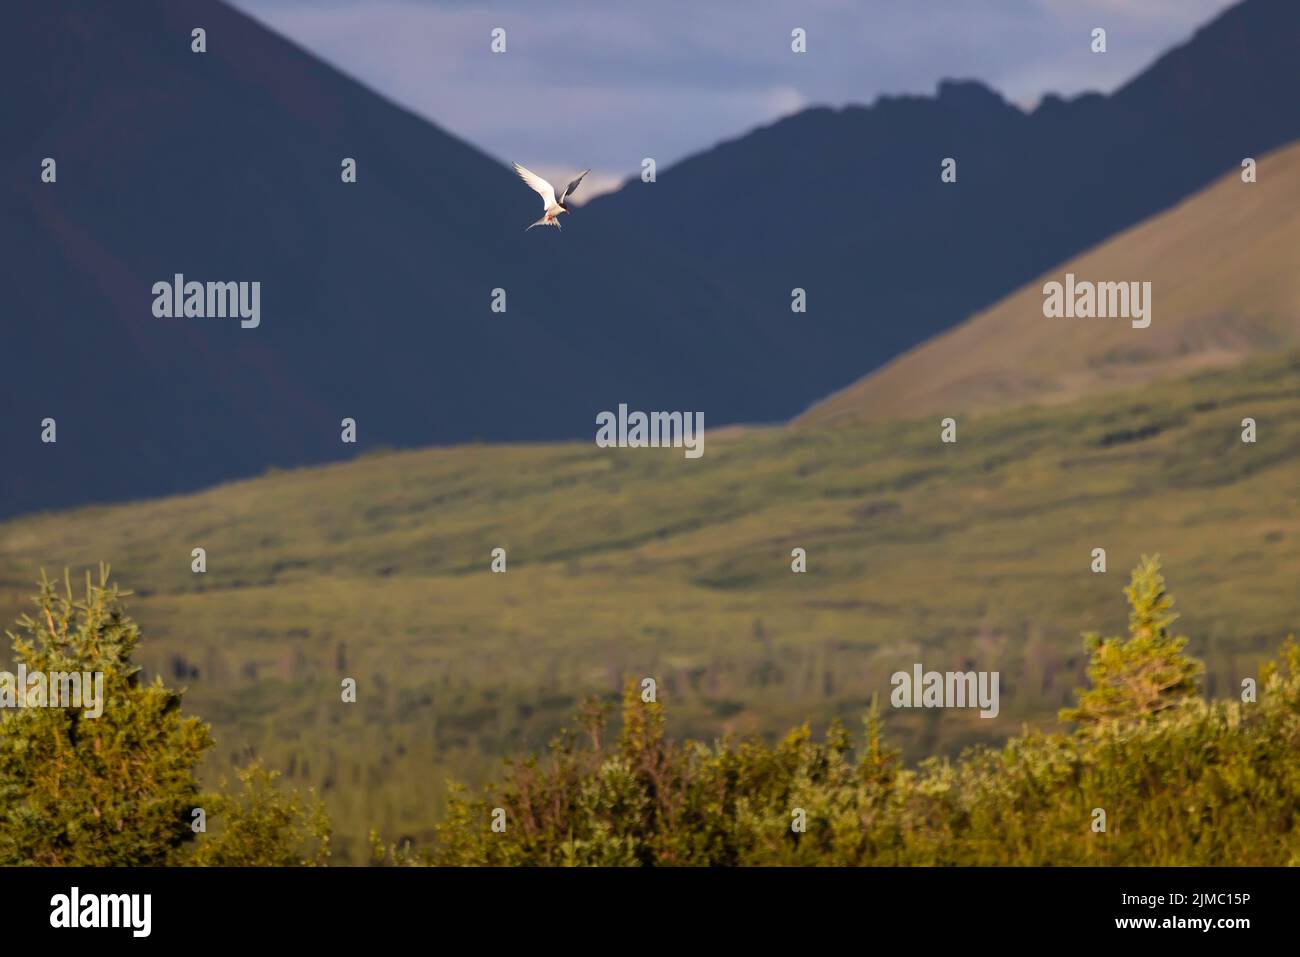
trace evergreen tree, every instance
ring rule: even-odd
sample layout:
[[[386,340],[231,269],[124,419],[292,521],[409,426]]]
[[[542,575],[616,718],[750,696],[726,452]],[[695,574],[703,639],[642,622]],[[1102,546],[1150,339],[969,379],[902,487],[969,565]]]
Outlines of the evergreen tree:
[[[102,715],[91,718],[85,709],[58,707],[9,707],[0,712],[0,864],[89,865],[157,865],[173,862],[182,846],[196,836],[189,823],[200,792],[194,769],[212,742],[207,724],[180,712],[181,695],[163,686],[160,678],[145,684],[131,658],[140,635],[136,624],[124,614],[117,587],[109,583],[108,567],[101,566],[98,586],[87,572],[85,598],[75,599],[67,574],[61,591],[42,575],[37,614],[20,617],[17,634],[9,631],[15,662],[30,673],[86,672],[103,675]]]
[[[277,789],[274,774],[257,764],[237,772],[243,788],[237,795],[201,793],[196,767],[213,743],[206,722],[181,714],[181,693],[165,687],[160,677],[145,683],[131,658],[140,638],[138,626],[126,615],[121,599],[127,595],[110,582],[108,566],[101,566],[98,585],[87,574],[85,598],[75,599],[67,573],[61,590],[42,575],[36,615],[21,616],[11,638],[16,670],[46,677],[63,673],[102,675],[101,714],[85,707],[50,707],[12,680],[6,683],[15,700],[0,710],[0,866],[20,865],[89,866],[193,864],[276,865],[324,863],[329,855],[330,825],[318,800]],[[194,831],[195,810],[201,808],[212,833]]]
[[[1158,557],[1142,557],[1125,592],[1130,605],[1129,638],[1100,638],[1095,632],[1085,635],[1085,648],[1093,655],[1087,671],[1092,688],[1078,692],[1078,707],[1061,710],[1061,720],[1077,723],[1082,731],[1109,721],[1121,722],[1144,719],[1197,698],[1203,663],[1183,653],[1188,638],[1173,636],[1169,629],[1178,616],[1172,612],[1173,598],[1166,591]]]

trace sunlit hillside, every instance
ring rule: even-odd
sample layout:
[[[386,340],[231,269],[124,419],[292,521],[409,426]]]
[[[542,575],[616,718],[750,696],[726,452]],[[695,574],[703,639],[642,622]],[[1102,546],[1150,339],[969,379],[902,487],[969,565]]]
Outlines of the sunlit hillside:
[[[1235,369],[1045,408],[958,417],[958,442],[941,444],[938,417],[824,428],[758,430],[710,443],[697,461],[673,449],[597,449],[594,445],[470,446],[363,457],[351,463],[264,476],[185,497],[22,518],[0,525],[0,613],[9,621],[22,609],[42,566],[57,574],[109,559],[146,634],[140,658],[172,683],[190,686],[186,707],[214,722],[220,766],[254,748],[295,781],[320,785],[350,854],[371,823],[392,836],[425,834],[437,816],[445,776],[480,780],[504,754],[544,745],[587,691],[616,695],[623,676],[656,676],[671,708],[671,733],[707,738],[729,731],[780,732],[806,718],[821,723],[840,713],[856,723],[871,694],[888,692],[891,673],[913,666],[999,670],[1003,705],[996,721],[952,711],[890,716],[891,735],[912,758],[1004,736],[1025,720],[1050,724],[1083,679],[1080,631],[1124,627],[1120,590],[1140,553],[1160,553],[1175,594],[1195,597],[1180,625],[1209,666],[1207,691],[1225,694],[1300,621],[1300,355],[1291,353]],[[340,680],[358,679],[358,704],[340,703]],[[1241,419],[1257,419],[1259,442],[1240,442]],[[1106,575],[1088,570],[1095,547],[1109,551]],[[507,573],[490,572],[491,551],[507,549]],[[793,548],[807,549],[807,573],[791,572]],[[190,572],[194,548],[207,551],[207,573]]]
[[[1257,158],[1256,183],[1245,183],[1237,171],[1171,209],[1054,268],[989,309],[895,359],[885,367],[813,407],[799,422],[813,425],[843,418],[878,420],[933,412],[952,416],[973,408],[1037,402],[1062,402],[1106,388],[1134,387],[1153,378],[1182,375],[1203,368],[1228,366],[1248,356],[1300,345],[1300,270],[1295,267],[1300,244],[1300,143]],[[1091,282],[1151,282],[1152,324],[1140,330],[1116,318],[1044,318],[1043,284],[1063,280],[1066,273]]]

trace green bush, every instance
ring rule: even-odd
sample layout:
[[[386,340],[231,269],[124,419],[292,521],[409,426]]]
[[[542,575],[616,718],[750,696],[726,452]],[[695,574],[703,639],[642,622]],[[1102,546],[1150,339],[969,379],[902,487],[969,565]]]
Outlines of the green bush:
[[[455,787],[433,846],[420,852],[370,839],[375,864],[512,865],[1034,865],[1039,864],[1300,865],[1300,646],[1288,638],[1277,661],[1260,671],[1258,701],[1205,701],[1199,694],[1200,663],[1185,655],[1186,638],[1172,636],[1172,604],[1156,561],[1143,559],[1126,591],[1132,612],[1128,638],[1088,637],[1090,686],[1062,716],[1076,727],[1069,733],[1027,732],[997,748],[977,746],[953,761],[931,758],[907,769],[888,743],[874,702],[859,741],[837,723],[817,742],[805,724],[778,741],[675,742],[666,735],[663,703],[644,700],[631,682],[625,689],[619,734],[608,741],[604,708],[592,701],[579,716],[582,733],[561,734],[546,757],[515,760],[499,781],[477,796]],[[87,671],[104,674],[104,709],[98,718],[68,708],[7,708],[0,712],[0,865],[288,865],[328,863],[331,827],[317,798],[281,790],[274,773],[256,764],[239,772],[239,790],[203,794],[194,769],[212,742],[206,723],[181,713],[181,693],[142,679],[131,657],[140,637],[105,569],[79,600],[43,579],[35,614],[22,617],[11,637],[16,660],[32,672]],[[204,808],[212,830],[194,833],[193,809]]]
[[[1093,653],[1090,688],[1064,717],[1079,724],[1072,734],[1028,732],[998,748],[976,747],[954,761],[931,759],[907,770],[885,743],[874,704],[857,752],[845,728],[835,725],[816,743],[805,724],[771,747],[760,741],[674,744],[664,736],[662,704],[643,702],[631,683],[624,692],[622,731],[615,748],[601,746],[602,722],[587,718],[589,744],[567,734],[553,744],[548,761],[531,758],[511,764],[503,779],[477,798],[455,790],[432,860],[447,865],[1300,865],[1300,648],[1288,638],[1279,661],[1261,673],[1259,702],[1205,701],[1196,694],[1200,663],[1184,655],[1185,639],[1169,636],[1173,615],[1156,560],[1142,560],[1127,591],[1132,613],[1129,639],[1085,639]],[[504,811],[504,831],[490,826],[498,811]],[[793,828],[798,810],[806,816],[806,831]]]
[[[275,785],[278,774],[256,762],[236,772],[242,788],[237,795],[226,794],[224,780],[222,792],[210,798],[211,807],[204,809],[216,815],[217,828],[197,845],[190,863],[206,866],[294,866],[327,864],[330,856],[331,826],[322,804],[311,793],[305,798],[295,792],[284,793]]]
[[[103,715],[90,719],[81,709],[46,707],[5,709],[0,715],[0,864],[89,865],[152,865],[173,862],[183,845],[194,837],[189,812],[200,803],[194,768],[212,743],[206,724],[180,713],[180,695],[164,687],[159,679],[144,684],[130,658],[139,638],[138,628],[123,612],[116,587],[109,584],[105,567],[96,587],[87,573],[85,599],[75,600],[67,575],[62,593],[43,577],[35,616],[25,615],[17,622],[19,633],[8,632],[16,661],[30,672],[101,672],[103,676]]]
[[[16,633],[9,631],[16,667],[23,664],[29,673],[83,672],[103,674],[102,714],[91,718],[82,707],[8,707],[0,711],[0,865],[110,866],[115,865],[321,863],[328,855],[328,824],[318,803],[278,791],[272,774],[255,765],[238,773],[244,788],[238,796],[202,793],[195,769],[213,743],[207,723],[181,714],[181,693],[166,688],[159,677],[146,684],[131,659],[141,634],[120,603],[124,594],[109,582],[109,569],[103,566],[97,586],[87,573],[84,599],[76,599],[66,572],[62,591],[43,576],[36,601],[37,613],[19,618]],[[194,810],[201,807],[217,826],[214,834],[196,833]]]

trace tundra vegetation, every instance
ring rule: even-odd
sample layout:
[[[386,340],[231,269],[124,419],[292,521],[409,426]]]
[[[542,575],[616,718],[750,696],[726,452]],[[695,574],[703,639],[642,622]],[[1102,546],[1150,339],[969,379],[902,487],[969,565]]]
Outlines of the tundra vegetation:
[[[110,582],[108,566],[101,566],[97,584],[87,572],[83,598],[76,597],[67,574],[61,589],[43,576],[34,613],[19,617],[16,631],[7,631],[15,657],[30,673],[81,670],[104,674],[105,698],[102,715],[92,718],[76,708],[24,707],[0,712],[0,866],[28,865],[83,866],[201,864],[323,864],[329,857],[329,825],[315,796],[283,791],[275,786],[275,774],[255,761],[239,771],[239,788],[205,793],[195,773],[201,757],[214,744],[207,723],[181,712],[182,694],[166,687],[159,676],[145,682],[132,658],[140,638],[139,627],[126,615],[120,590]]]
[[[447,779],[477,788],[496,777],[504,757],[543,751],[590,694],[610,704],[615,729],[623,677],[656,678],[675,740],[759,736],[772,745],[802,721],[823,730],[836,718],[855,730],[875,693],[887,709],[891,675],[918,662],[938,672],[999,671],[1000,713],[990,720],[969,709],[889,710],[889,739],[906,765],[1004,741],[1025,726],[1055,731],[1089,665],[1079,634],[1124,632],[1122,585],[1143,551],[1159,551],[1188,601],[1181,620],[1210,698],[1234,697],[1300,620],[1300,352],[1122,392],[979,414],[954,403],[959,441],[940,443],[939,417],[710,433],[702,458],[686,462],[680,449],[599,449],[593,443],[481,445],[361,454],[345,464],[280,471],[186,496],[25,516],[0,524],[0,623],[13,621],[29,604],[37,569],[88,568],[112,556],[115,575],[134,589],[130,611],[148,638],[135,655],[145,675],[185,689],[186,708],[210,722],[216,745],[203,753],[199,778],[216,782],[259,757],[296,789],[315,788],[333,821],[332,863],[363,863],[372,827],[392,842],[428,848],[447,812]],[[357,703],[339,707],[340,680],[356,679]],[[1258,442],[1241,441],[1245,418],[1258,422]],[[508,555],[505,574],[491,573],[496,548]],[[195,548],[206,549],[206,571],[193,571]],[[1106,549],[1107,571],[1095,572],[1095,549]],[[793,550],[806,553],[806,572],[794,571]]]
[[[517,758],[477,793],[453,785],[444,817],[426,848],[371,835],[372,863],[462,865],[760,865],[1300,864],[1300,648],[1293,639],[1231,700],[1208,700],[1201,695],[1202,664],[1186,654],[1157,559],[1143,559],[1130,577],[1128,636],[1087,635],[1090,685],[1061,716],[1070,729],[1048,733],[1027,729],[999,746],[975,745],[953,759],[929,757],[909,768],[886,739],[885,722],[873,701],[857,740],[836,720],[817,741],[806,722],[770,745],[758,735],[707,743],[668,736],[665,704],[628,680],[616,734],[607,727],[606,703],[591,698],[545,756]],[[0,864],[144,864],[255,865],[327,863],[331,827],[316,796],[284,788],[257,762],[241,770],[238,788],[203,792],[195,769],[212,740],[207,724],[181,712],[181,695],[156,678],[146,683],[131,659],[140,637],[104,567],[96,584],[87,576],[84,599],[43,579],[35,613],[22,616],[10,636],[15,654],[31,670],[91,670],[107,675],[104,716],[89,720],[74,709],[11,709],[0,720]],[[194,809],[203,808],[211,826],[195,831]]]

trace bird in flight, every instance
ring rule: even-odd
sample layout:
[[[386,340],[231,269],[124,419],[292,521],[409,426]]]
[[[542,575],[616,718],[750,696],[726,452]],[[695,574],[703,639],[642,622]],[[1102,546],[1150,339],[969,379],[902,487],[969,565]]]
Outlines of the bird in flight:
[[[590,169],[585,170],[572,180],[558,197],[554,188],[549,182],[516,162],[512,166],[525,183],[542,197],[545,212],[543,217],[526,228],[526,231],[538,225],[552,225],[561,229],[557,216],[570,211],[564,204],[566,199],[572,195]]]

